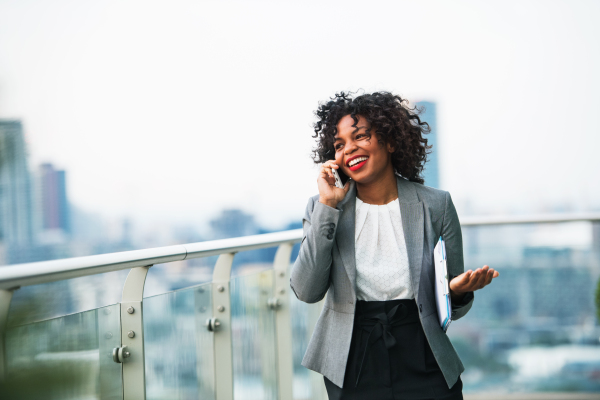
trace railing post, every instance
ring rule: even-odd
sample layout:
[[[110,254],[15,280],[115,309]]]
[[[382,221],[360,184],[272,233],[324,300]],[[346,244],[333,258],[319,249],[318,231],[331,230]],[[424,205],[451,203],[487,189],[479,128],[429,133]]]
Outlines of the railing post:
[[[14,289],[10,289],[6,290],[2,289],[4,290],[0,290],[0,382],[4,381],[6,373],[6,340],[5,333],[7,328],[9,311],[13,293]]]
[[[233,368],[232,349],[231,316],[230,280],[232,263],[234,257],[234,253],[226,253],[220,255],[213,270],[212,295],[214,342],[215,389],[216,395],[216,400],[233,400]]]
[[[275,316],[276,334],[277,362],[278,400],[293,400],[293,363],[292,340],[291,318],[290,311],[291,308],[288,290],[289,286],[289,270],[290,260],[293,244],[291,243],[286,243],[279,246],[274,259],[274,267],[275,277],[274,281],[276,312]]]
[[[129,354],[123,360],[123,400],[145,400],[146,395],[145,372],[144,340],[142,303],[145,280],[150,266],[143,267],[131,268],[124,285],[121,304],[121,343],[123,347],[127,346],[126,350]]]
[[[194,290],[194,311],[196,331],[195,339],[196,345],[196,369],[198,389],[198,398],[205,400],[215,400],[214,363],[214,334],[207,331],[207,322],[213,316],[212,303],[212,292],[211,288],[199,287]]]

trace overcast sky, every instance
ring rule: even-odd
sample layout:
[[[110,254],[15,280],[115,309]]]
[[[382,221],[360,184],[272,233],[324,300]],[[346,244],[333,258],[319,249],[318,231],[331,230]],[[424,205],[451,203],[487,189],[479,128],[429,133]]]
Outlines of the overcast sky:
[[[341,2],[271,1],[54,1],[0,0],[0,118],[19,118],[24,123],[32,167],[48,161],[68,171],[68,193],[72,202],[81,208],[113,218],[131,215],[139,220],[203,223],[223,207],[239,207],[254,214],[263,224],[275,228],[301,217],[308,197],[317,193],[316,169],[311,160],[313,112],[319,102],[341,90],[390,90],[414,102],[425,99],[438,102],[439,151],[442,188],[451,192],[460,214],[547,212],[559,210],[599,210],[600,88],[600,1],[345,1]]]

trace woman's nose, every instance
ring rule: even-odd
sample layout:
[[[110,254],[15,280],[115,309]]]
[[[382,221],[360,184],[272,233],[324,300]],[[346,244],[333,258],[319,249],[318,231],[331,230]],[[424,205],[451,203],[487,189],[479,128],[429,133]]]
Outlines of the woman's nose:
[[[348,155],[352,154],[355,150],[356,152],[357,147],[356,143],[352,141],[347,144],[344,150],[345,154]]]

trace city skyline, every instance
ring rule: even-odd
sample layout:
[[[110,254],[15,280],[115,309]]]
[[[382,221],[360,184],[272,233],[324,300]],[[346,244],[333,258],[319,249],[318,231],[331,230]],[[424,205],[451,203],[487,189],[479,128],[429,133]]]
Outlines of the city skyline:
[[[150,230],[150,236],[141,229],[136,229],[135,222],[126,217],[119,220],[116,228],[103,218],[87,215],[72,205],[68,198],[66,181],[67,171],[59,169],[50,163],[43,163],[36,167],[30,165],[29,152],[24,139],[22,122],[18,120],[0,120],[0,265],[22,263],[129,250],[139,248],[251,235],[272,232],[241,209],[222,208],[219,215],[210,215],[210,232],[200,234],[201,229],[193,224],[179,225],[172,223],[165,228]],[[291,220],[283,229],[301,228],[301,222]],[[261,257],[272,257],[272,251],[268,250]]]
[[[181,2],[174,6],[143,2],[59,3],[34,3],[35,14],[17,2],[3,2],[0,11],[0,117],[23,119],[34,165],[48,161],[68,171],[72,202],[89,212],[98,212],[107,218],[205,223],[224,206],[250,211],[272,228],[302,217],[307,198],[316,194],[316,169],[311,160],[313,109],[339,90],[392,90],[414,103],[426,98],[436,102],[442,154],[439,161],[441,188],[450,191],[460,215],[599,209],[600,188],[593,184],[600,161],[593,153],[599,145],[600,122],[591,117],[600,104],[598,97],[600,57],[597,44],[600,30],[595,21],[600,12],[598,2],[529,2],[525,4],[463,1],[427,4],[382,2],[360,13],[353,12],[354,3],[303,6],[268,2],[230,7],[211,2]],[[333,50],[321,44],[338,33],[332,18],[345,20],[349,27],[361,27],[366,20],[379,21],[380,29],[350,29],[349,38]],[[375,61],[357,57],[338,67],[339,55],[366,48],[381,56]]]

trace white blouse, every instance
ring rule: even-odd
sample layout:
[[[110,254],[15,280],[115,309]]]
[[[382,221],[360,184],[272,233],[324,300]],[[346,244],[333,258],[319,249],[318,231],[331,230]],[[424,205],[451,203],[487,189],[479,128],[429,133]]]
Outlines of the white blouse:
[[[382,301],[398,299],[413,299],[414,295],[411,284],[407,250],[404,235],[398,199],[384,205],[373,205],[362,202],[357,196],[356,202],[355,247],[357,299],[368,301]]]

